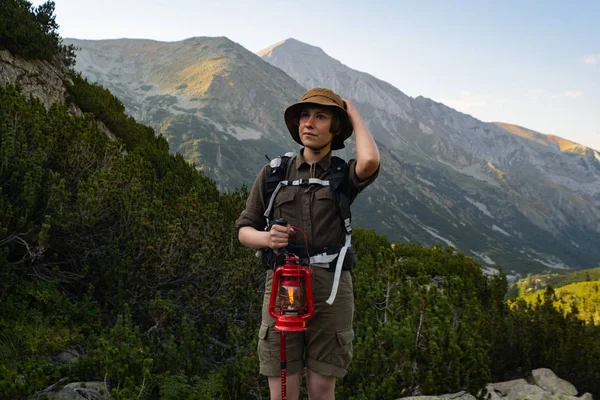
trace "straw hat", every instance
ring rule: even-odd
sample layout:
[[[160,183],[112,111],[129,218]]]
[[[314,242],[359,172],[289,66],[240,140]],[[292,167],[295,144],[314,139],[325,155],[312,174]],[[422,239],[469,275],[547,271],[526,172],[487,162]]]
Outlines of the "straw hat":
[[[308,91],[301,97],[300,102],[294,104],[290,106],[285,110],[284,117],[286,125],[293,139],[298,143],[302,145],[298,130],[300,114],[304,107],[308,105],[320,105],[330,107],[339,112],[335,112],[340,122],[340,132],[333,138],[331,149],[336,150],[341,149],[345,147],[343,142],[352,135],[353,128],[346,110],[345,104],[341,97],[331,90],[324,88],[315,88]]]

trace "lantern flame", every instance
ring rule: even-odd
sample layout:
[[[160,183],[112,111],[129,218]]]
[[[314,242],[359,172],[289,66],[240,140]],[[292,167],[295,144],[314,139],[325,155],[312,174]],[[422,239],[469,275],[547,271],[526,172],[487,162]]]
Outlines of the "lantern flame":
[[[290,304],[291,305],[295,304],[294,303],[294,288],[292,287],[288,287],[288,296]]]

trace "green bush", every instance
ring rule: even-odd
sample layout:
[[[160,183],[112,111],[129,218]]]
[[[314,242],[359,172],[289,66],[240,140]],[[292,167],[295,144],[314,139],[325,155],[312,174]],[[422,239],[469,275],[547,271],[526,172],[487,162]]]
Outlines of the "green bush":
[[[55,2],[49,0],[35,8],[28,0],[0,0],[0,37],[0,49],[4,49],[28,59],[52,60],[53,56],[60,55],[67,65],[75,65],[74,47],[62,45],[62,40],[58,34],[58,25],[55,20]]]

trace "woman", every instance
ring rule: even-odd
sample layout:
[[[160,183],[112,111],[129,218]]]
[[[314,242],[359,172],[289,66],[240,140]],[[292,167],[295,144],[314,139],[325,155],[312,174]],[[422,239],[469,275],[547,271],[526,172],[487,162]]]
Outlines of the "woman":
[[[352,357],[352,321],[354,306],[351,270],[354,260],[352,252],[344,249],[331,264],[313,265],[313,283],[315,315],[307,324],[307,332],[286,333],[287,375],[287,395],[289,399],[298,399],[302,369],[306,367],[307,390],[310,400],[335,398],[335,378],[345,376]],[[284,115],[285,121],[292,138],[303,147],[297,155],[286,162],[285,178],[289,182],[314,178],[326,181],[331,174],[332,151],[344,148],[344,141],[355,132],[357,158],[348,162],[343,187],[350,204],[363,189],[374,182],[378,174],[380,159],[377,146],[356,108],[329,89],[315,88],[305,93],[299,102],[287,108]],[[282,187],[273,194],[272,213],[273,219],[283,217],[289,222],[289,226],[273,225],[268,231],[264,215],[270,203],[265,197],[265,184],[272,169],[278,165],[272,163],[263,168],[257,177],[247,201],[245,209],[236,223],[240,242],[246,246],[271,251],[294,245],[304,249],[304,234],[310,249],[317,251],[334,248],[343,249],[350,235],[339,215],[336,196],[331,187],[316,185]],[[272,399],[279,399],[281,395],[279,333],[273,329],[274,323],[268,312],[268,308],[273,271],[268,269],[258,347],[261,374],[267,375]],[[335,269],[343,264],[343,270],[335,280]],[[303,234],[294,231],[292,225],[300,229]]]

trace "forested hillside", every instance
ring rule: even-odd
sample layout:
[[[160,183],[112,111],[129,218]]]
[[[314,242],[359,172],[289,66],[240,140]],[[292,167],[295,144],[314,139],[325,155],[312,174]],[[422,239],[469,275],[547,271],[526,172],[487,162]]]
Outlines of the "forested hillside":
[[[515,283],[510,286],[507,294],[507,298],[514,298],[521,297],[531,304],[538,302],[538,298],[543,297],[546,289],[551,287],[554,291],[553,304],[558,309],[562,309],[565,313],[572,310],[581,319],[591,324],[600,324],[600,268],[594,269],[560,273],[532,275]]]
[[[556,289],[571,284],[581,282],[585,282],[600,281],[600,267],[596,268],[576,271],[565,271],[561,273],[533,274],[515,283],[519,290],[522,294],[542,289],[549,285]]]
[[[68,84],[69,104],[56,104],[47,109],[39,100],[24,96],[16,86],[0,87],[0,398],[24,398],[53,393],[69,382],[100,382],[111,399],[252,399],[268,397],[265,378],[259,376],[256,350],[264,272],[251,251],[239,245],[234,224],[247,196],[246,188],[224,193],[180,156],[170,154],[166,140],[124,114],[122,103],[105,89],[74,74]],[[583,323],[571,313],[564,314],[552,307],[550,290],[538,305],[519,300],[510,309],[504,299],[507,288],[506,276],[484,277],[478,263],[451,248],[426,248],[417,244],[391,246],[387,238],[375,232],[357,229],[353,241],[359,260],[353,273],[356,302],[354,360],[349,375],[338,383],[338,397],[344,399],[393,399],[404,395],[447,393],[464,389],[474,393],[487,382],[515,378],[536,367],[548,367],[580,389],[600,396],[600,329]],[[26,0],[3,1],[2,6],[25,7],[34,14]],[[74,107],[84,111],[83,116],[72,113]],[[65,351],[75,356],[65,361]],[[46,5],[53,15],[53,2]]]

